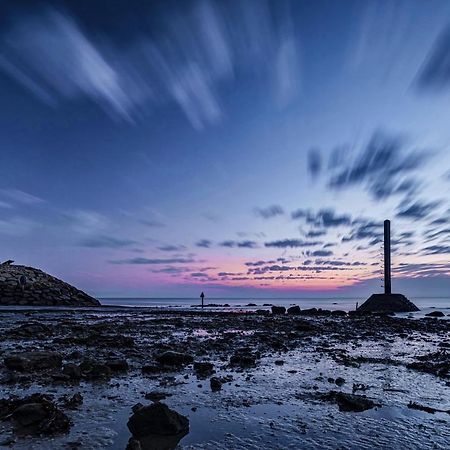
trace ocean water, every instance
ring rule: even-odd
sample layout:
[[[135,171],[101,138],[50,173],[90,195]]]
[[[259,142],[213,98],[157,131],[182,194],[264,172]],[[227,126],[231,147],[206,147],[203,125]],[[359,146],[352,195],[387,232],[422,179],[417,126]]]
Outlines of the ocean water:
[[[205,306],[207,309],[209,304],[222,305],[228,305],[232,309],[246,310],[265,309],[270,309],[271,305],[289,306],[296,305],[303,309],[312,308],[319,308],[333,310],[342,310],[346,311],[355,310],[357,301],[362,304],[361,298],[311,298],[306,297],[302,298],[217,298],[205,299]],[[194,306],[201,307],[200,299],[192,298],[100,298],[101,305],[113,306],[136,307],[175,308],[179,309],[190,308]],[[450,295],[447,297],[409,297],[424,313],[434,308],[438,309],[447,310],[450,314]],[[214,307],[214,309],[224,309],[220,307]]]

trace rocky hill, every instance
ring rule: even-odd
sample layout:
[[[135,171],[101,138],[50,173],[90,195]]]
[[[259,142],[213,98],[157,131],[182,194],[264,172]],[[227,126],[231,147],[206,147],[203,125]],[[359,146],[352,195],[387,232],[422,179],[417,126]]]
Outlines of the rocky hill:
[[[100,306],[99,301],[80,290],[38,269],[33,268],[20,265],[14,265],[9,261],[0,265],[0,305],[45,306]]]

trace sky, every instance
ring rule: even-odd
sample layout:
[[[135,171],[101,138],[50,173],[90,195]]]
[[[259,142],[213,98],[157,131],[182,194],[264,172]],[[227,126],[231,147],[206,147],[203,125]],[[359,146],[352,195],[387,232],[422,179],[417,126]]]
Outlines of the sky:
[[[365,296],[382,290],[382,220],[391,219],[393,275],[393,290],[413,296],[446,296],[450,291],[450,3],[446,1],[371,1],[205,0],[165,1],[121,0],[35,1],[13,0],[0,3],[0,259],[38,267],[98,297],[197,297],[202,290],[209,297],[302,297]]]

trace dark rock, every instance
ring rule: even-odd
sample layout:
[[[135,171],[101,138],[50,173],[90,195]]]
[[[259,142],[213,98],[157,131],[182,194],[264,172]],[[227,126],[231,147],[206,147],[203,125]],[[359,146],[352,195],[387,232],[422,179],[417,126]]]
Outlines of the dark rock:
[[[26,399],[19,401],[21,403],[12,413],[11,417],[15,425],[21,433],[37,435],[50,435],[68,432],[72,424],[69,418],[61,411],[57,407],[54,403],[44,396],[40,398],[37,395],[29,400],[40,400],[28,403]]]
[[[443,317],[446,315],[443,312],[439,311],[433,311],[431,312],[426,314],[425,316],[428,317]]]
[[[151,435],[161,435],[166,436],[184,434],[189,433],[189,422],[188,418],[171,409],[167,405],[158,402],[147,406],[143,406],[136,409],[128,421],[127,425],[134,438],[139,439]]]
[[[23,324],[16,328],[12,329],[9,333],[11,337],[30,339],[42,338],[50,336],[53,334],[51,328],[44,324],[35,322],[29,322],[24,324]]]
[[[68,363],[63,366],[62,373],[66,375],[71,379],[73,380],[77,380],[81,379],[82,375],[81,367],[76,364],[72,363]]]
[[[146,393],[144,397],[145,399],[150,400],[154,402],[160,401],[165,399],[168,397],[172,396],[172,394],[170,393],[159,391],[151,391],[153,392]]]
[[[68,408],[69,409],[75,409],[82,405],[83,403],[83,397],[80,393],[76,393],[72,396],[68,395],[64,395],[61,399],[63,403],[64,407]]]
[[[80,365],[80,370],[81,368],[83,378],[94,380],[109,379],[112,373],[111,369],[105,364],[96,362],[95,360],[85,359]]]
[[[361,412],[366,410],[371,409],[377,406],[374,402],[365,396],[333,391],[328,392],[330,393],[322,394],[320,397],[324,400],[333,402],[337,403],[340,411],[351,412]]]
[[[230,358],[230,365],[238,366],[243,367],[255,367],[257,360],[257,355],[252,352],[246,348],[238,349]]]
[[[203,377],[205,377],[209,375],[214,372],[214,366],[212,363],[208,362],[194,362],[194,369],[198,376]]]
[[[142,448],[141,444],[139,440],[132,437],[133,438],[130,438],[128,442],[125,450],[142,450]]]
[[[39,371],[44,370],[58,368],[62,366],[62,356],[53,352],[23,352],[25,353],[15,354],[4,358],[4,364],[8,369],[23,372]]]
[[[335,384],[338,386],[343,386],[341,385],[345,384],[345,379],[341,377],[339,377],[335,379]]]
[[[335,317],[342,317],[347,316],[347,312],[342,310],[333,310],[335,311],[331,311],[331,315]]]
[[[291,315],[299,315],[301,312],[301,310],[299,306],[297,305],[293,306],[292,306],[287,309],[287,313]]]
[[[284,360],[275,360],[275,365],[280,366],[284,365]]]
[[[415,362],[408,364],[407,363],[407,367],[418,371],[428,373],[444,378],[450,378],[450,353],[444,349],[440,351],[423,355],[417,357]]]
[[[277,315],[284,315],[286,312],[286,308],[283,306],[272,306],[271,309],[272,314]]]
[[[163,365],[172,366],[182,366],[193,362],[193,357],[187,354],[174,351],[166,351],[154,357],[156,361]]]
[[[210,385],[211,389],[213,392],[221,390],[222,386],[222,383],[219,378],[215,377],[212,377],[210,380]]]
[[[374,294],[357,309],[357,313],[380,312],[388,313],[405,312],[410,312],[419,311],[418,307],[401,294]]]
[[[105,364],[110,368],[112,372],[124,372],[128,371],[129,367],[128,362],[124,359],[117,359],[113,360],[107,360]]]
[[[450,414],[450,410],[437,409],[432,407],[422,405],[415,402],[410,401],[407,406],[410,409],[412,409],[426,412],[432,414],[439,412]]]

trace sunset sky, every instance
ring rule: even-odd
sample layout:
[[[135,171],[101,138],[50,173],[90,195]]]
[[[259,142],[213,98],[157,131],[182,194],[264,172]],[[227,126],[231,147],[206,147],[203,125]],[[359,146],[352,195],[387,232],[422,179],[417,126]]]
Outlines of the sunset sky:
[[[382,221],[391,219],[393,246],[393,289],[414,296],[445,296],[450,290],[450,6],[448,1],[180,1],[12,1],[0,3],[0,259],[41,268],[97,296],[197,297],[202,289],[209,296],[364,296],[381,289]]]

